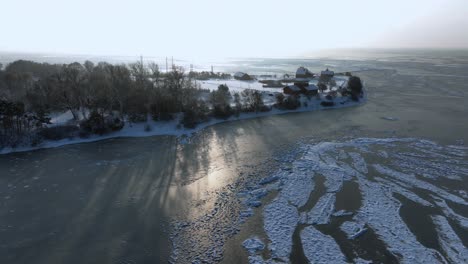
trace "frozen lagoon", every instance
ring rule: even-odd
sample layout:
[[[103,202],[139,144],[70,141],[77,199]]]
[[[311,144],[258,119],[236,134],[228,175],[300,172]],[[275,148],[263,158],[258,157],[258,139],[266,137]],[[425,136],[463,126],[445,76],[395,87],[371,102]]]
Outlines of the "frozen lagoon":
[[[457,263],[458,252],[467,242],[466,231],[461,226],[468,214],[465,206],[452,201],[467,197],[468,184],[464,175],[465,157],[452,159],[456,166],[441,162],[465,152],[463,142],[468,142],[466,117],[468,113],[464,99],[467,95],[466,85],[468,68],[464,64],[462,57],[452,58],[451,67],[444,67],[440,59],[402,61],[405,57],[399,57],[397,61],[358,61],[316,60],[306,61],[268,60],[263,63],[266,70],[272,65],[290,63],[295,70],[298,64],[320,69],[330,65],[345,70],[358,71],[369,89],[369,101],[362,106],[330,111],[298,113],[227,122],[205,128],[183,144],[174,136],[162,136],[139,138],[119,138],[0,156],[0,194],[1,198],[0,223],[0,263],[164,263],[171,259],[178,264],[204,259],[211,262],[244,263],[271,259],[270,241],[264,228],[263,209],[277,197],[279,177],[273,177],[279,169],[288,174],[292,171],[307,171],[307,166],[293,168],[292,163],[304,156],[300,146],[313,146],[322,142],[341,143],[360,138],[399,139],[410,138],[416,140],[414,147],[410,146],[404,152],[396,153],[394,148],[375,150],[363,147],[337,152],[338,157],[324,154],[323,160],[347,170],[354,170],[369,178],[377,174],[375,181],[391,188],[392,194],[401,204],[399,216],[391,220],[401,219],[418,242],[409,241],[422,252],[441,252],[449,262]],[[346,176],[340,189],[335,194],[334,210],[354,213],[347,216],[330,217],[329,224],[311,226],[331,238],[350,262],[365,263],[368,259],[397,261],[374,229],[378,222],[370,221],[365,232],[353,240],[340,230],[345,222],[359,226],[372,210],[366,210],[358,217],[363,200],[356,178]],[[339,185],[315,172],[313,190],[302,211],[309,213],[325,193],[325,186],[335,191]],[[301,241],[301,231],[292,234],[291,263],[307,262],[307,255],[297,247]],[[243,246],[244,241],[256,236],[266,247],[251,256]],[[265,185],[270,191],[258,201],[262,204],[249,210],[243,202],[249,198],[241,193],[260,195]],[[437,188],[414,182],[400,181],[398,172],[404,175],[414,174],[414,159],[419,160],[416,178]],[[437,166],[429,167],[431,158],[422,160],[420,156],[432,154]],[[389,175],[377,173],[374,164],[390,170]],[[351,159],[350,152],[358,153],[366,163]],[[375,161],[365,153],[372,153],[381,160]],[[388,199],[388,206],[393,209],[396,201]],[[306,219],[299,214],[300,228]],[[307,199],[298,196],[293,199],[299,202]],[[420,139],[431,139],[433,151],[429,143]],[[397,120],[386,120],[381,117],[393,117]],[[391,246],[400,251],[397,243]],[[436,150],[451,145],[455,147]],[[171,254],[179,247],[178,254]],[[340,170],[330,172],[339,175]]]

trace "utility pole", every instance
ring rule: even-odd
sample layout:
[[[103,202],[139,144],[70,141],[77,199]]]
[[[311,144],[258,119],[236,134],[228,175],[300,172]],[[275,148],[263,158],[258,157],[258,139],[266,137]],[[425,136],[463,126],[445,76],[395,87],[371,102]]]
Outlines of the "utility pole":
[[[174,70],[174,60],[172,55],[172,70]]]
[[[143,57],[144,56],[140,55],[140,63],[141,71],[142,73],[144,68],[143,61]]]
[[[168,59],[166,55],[166,73],[168,73]]]

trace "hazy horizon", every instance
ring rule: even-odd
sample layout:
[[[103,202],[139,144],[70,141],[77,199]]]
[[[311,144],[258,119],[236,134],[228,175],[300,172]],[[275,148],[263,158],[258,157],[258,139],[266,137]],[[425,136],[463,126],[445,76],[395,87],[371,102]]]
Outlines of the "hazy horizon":
[[[290,1],[286,3],[275,1],[227,1],[222,3],[210,0],[193,2],[179,1],[160,1],[156,2],[141,0],[130,3],[123,1],[101,1],[97,3],[87,0],[76,3],[64,3],[58,0],[34,1],[24,0],[4,3],[2,15],[5,21],[14,21],[4,31],[0,38],[0,52],[70,55],[109,56],[174,56],[196,60],[203,58],[252,57],[288,57],[307,56],[329,50],[358,49],[468,49],[468,35],[465,31],[468,26],[468,19],[463,15],[468,9],[468,2],[462,0],[396,1],[377,1],[362,0],[350,2],[346,1]]]

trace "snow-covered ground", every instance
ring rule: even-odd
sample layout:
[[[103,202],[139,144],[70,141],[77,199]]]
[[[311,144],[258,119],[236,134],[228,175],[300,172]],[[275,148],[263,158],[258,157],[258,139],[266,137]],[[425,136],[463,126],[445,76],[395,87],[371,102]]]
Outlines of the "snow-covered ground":
[[[231,117],[227,119],[211,119],[210,121],[199,124],[195,129],[186,129],[179,125],[180,121],[180,116],[171,121],[152,121],[149,117],[149,122],[126,124],[122,130],[104,135],[100,136],[94,135],[87,138],[76,138],[53,141],[46,141],[34,147],[28,147],[6,148],[0,149],[0,154],[27,151],[44,148],[52,148],[72,144],[91,142],[112,138],[125,137],[141,137],[162,135],[185,136],[189,136],[207,127],[218,123],[260,117],[297,112],[303,112],[346,107],[355,106],[366,102],[367,98],[365,94],[363,99],[358,102],[351,101],[348,97],[336,97],[334,100],[336,106],[326,107],[321,106],[320,103],[324,99],[322,94],[319,98],[314,97],[309,100],[305,97],[301,97],[301,102],[307,102],[307,106],[302,106],[294,110],[281,110],[274,108],[270,111],[266,112],[252,113],[242,113],[237,117]],[[51,126],[65,124],[73,118],[71,113],[68,111],[63,113],[56,113],[52,115]],[[266,92],[257,81],[251,81],[256,83],[255,89],[261,90],[264,101],[266,105],[271,106],[276,100],[274,95],[270,92]],[[244,88],[236,88],[236,84],[241,86],[244,81],[228,80],[231,93],[244,90]],[[221,84],[225,84],[226,80],[212,80],[207,87],[202,86],[202,88],[207,88],[214,90]],[[246,86],[245,89],[253,89]],[[150,130],[144,129],[149,126]]]

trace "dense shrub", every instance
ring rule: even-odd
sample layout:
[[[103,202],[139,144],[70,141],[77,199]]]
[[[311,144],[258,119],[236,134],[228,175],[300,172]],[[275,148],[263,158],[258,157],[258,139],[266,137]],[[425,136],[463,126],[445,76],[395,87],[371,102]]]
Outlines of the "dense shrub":
[[[209,118],[208,113],[209,115],[209,109],[205,102],[203,101],[198,101],[196,102],[192,102],[190,106],[184,111],[181,123],[185,128],[195,128],[199,123],[207,121]]]
[[[213,116],[216,118],[226,119],[230,117],[234,112],[231,106],[229,105],[222,106],[218,105],[215,105],[213,109]]]
[[[297,109],[300,105],[300,102],[298,97],[294,95],[291,95],[286,98],[285,99],[282,106],[286,109],[291,110]]]
[[[220,85],[216,91],[211,92],[210,97],[210,101],[213,107],[213,111],[212,112],[214,117],[219,118],[226,119],[230,117],[234,112],[229,102],[231,97],[228,86],[226,85]]]
[[[38,133],[39,136],[46,140],[59,140],[76,136],[77,135],[79,131],[79,127],[78,127],[74,125],[62,125],[64,126],[59,126],[49,127],[41,129]]]
[[[322,101],[320,104],[321,106],[328,107],[334,106],[336,104],[332,101]]]
[[[120,118],[109,116],[105,117],[101,114],[96,111],[92,111],[88,119],[81,122],[79,127],[85,132],[102,135],[103,134],[122,129],[124,125]],[[87,133],[83,133],[84,135]]]

